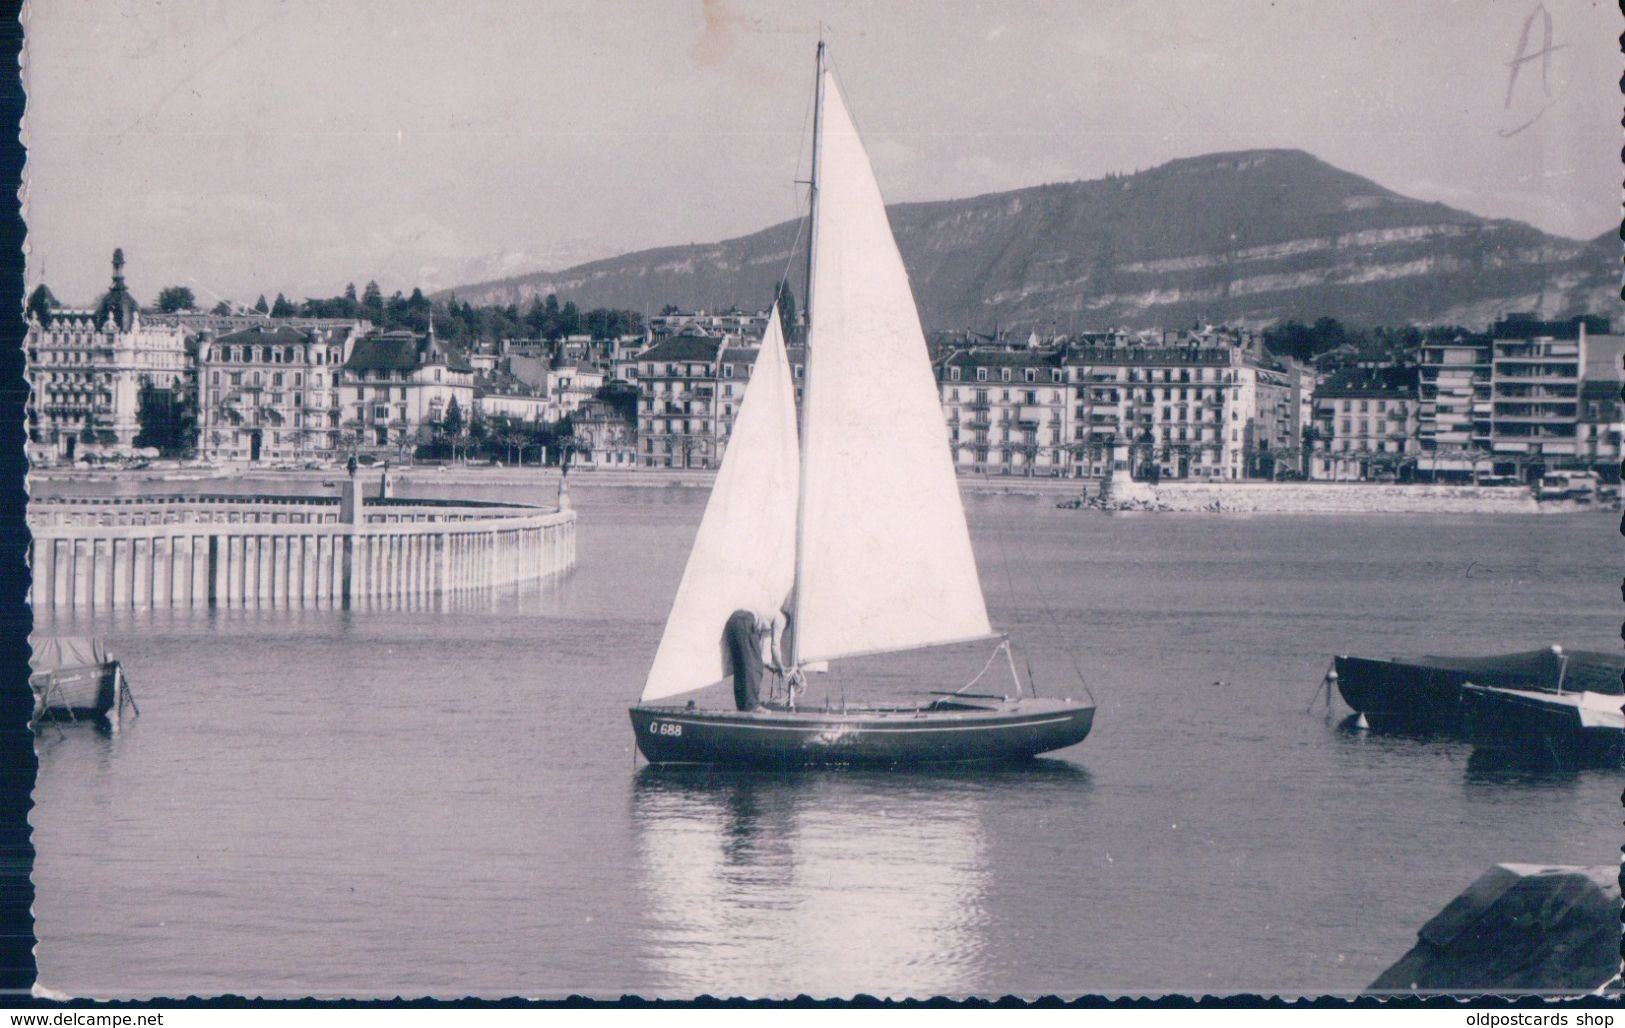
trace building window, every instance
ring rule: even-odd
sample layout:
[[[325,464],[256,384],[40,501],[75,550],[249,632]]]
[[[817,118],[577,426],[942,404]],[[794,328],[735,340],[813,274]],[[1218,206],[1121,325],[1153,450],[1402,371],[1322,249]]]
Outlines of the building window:
[[[977,367],[977,381],[982,382],[987,381],[987,368]]]
[[[1030,383],[1036,382],[1037,373],[1035,369],[1029,368],[1025,370],[1025,380]]]
[[[1007,382],[1011,381],[1012,378],[1011,369],[1007,368],[1003,368],[1001,371],[1001,380]]]

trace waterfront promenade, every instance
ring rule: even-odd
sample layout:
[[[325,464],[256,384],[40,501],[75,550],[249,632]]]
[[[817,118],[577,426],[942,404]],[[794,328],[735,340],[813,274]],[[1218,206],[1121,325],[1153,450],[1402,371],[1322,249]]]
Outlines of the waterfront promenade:
[[[555,488],[553,504],[471,500],[463,498],[383,495],[378,474],[334,482],[264,481],[242,477],[134,478],[128,473],[95,481],[36,479],[29,507],[31,600],[36,610],[195,608],[347,608],[377,605],[423,605],[459,592],[540,580],[571,567],[575,560],[575,514]]]

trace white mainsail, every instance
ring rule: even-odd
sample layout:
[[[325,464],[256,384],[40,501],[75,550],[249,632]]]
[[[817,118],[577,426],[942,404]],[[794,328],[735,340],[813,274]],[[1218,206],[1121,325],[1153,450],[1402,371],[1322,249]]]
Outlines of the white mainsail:
[[[646,702],[710,685],[726,675],[722,636],[725,623],[734,610],[747,609],[770,617],[780,609],[794,581],[796,499],[799,474],[799,453],[793,384],[776,306],[771,316],[664,633],[641,697]]]
[[[817,238],[809,312],[811,326],[805,394],[800,563],[793,625],[798,661],[805,662],[985,637],[991,632],[958,489],[939,394],[907,276],[869,160],[832,75],[824,71],[826,97],[818,172]]]

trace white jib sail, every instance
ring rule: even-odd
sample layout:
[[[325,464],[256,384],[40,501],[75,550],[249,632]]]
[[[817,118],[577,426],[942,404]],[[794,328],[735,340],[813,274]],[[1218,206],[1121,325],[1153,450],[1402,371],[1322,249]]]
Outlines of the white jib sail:
[[[747,609],[770,618],[778,612],[793,584],[796,505],[799,474],[799,453],[793,385],[776,307],[771,316],[662,638],[641,697],[646,702],[714,684],[727,673],[722,640],[725,623],[734,610]]]
[[[871,166],[832,75],[827,75],[819,181],[817,250],[814,269],[805,410],[804,549],[797,582],[798,656],[802,662],[983,637],[991,633],[957,485],[939,393],[907,277]]]

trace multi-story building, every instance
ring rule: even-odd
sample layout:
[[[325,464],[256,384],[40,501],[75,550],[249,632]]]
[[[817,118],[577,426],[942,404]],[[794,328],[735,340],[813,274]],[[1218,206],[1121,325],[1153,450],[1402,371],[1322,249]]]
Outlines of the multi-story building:
[[[1273,426],[1264,434],[1257,423],[1259,372],[1266,372],[1266,393],[1277,385],[1274,370],[1264,367],[1239,346],[1223,344],[1207,346],[1177,342],[1153,345],[1073,345],[1065,358],[1067,377],[1076,389],[1071,443],[1080,460],[1079,473],[1094,478],[1125,471],[1137,478],[1241,478],[1247,475],[1255,435],[1277,436]],[[1281,419],[1290,428],[1290,410]]]
[[[759,340],[737,343],[725,342],[719,351],[715,384],[715,434],[719,461],[726,448],[756,360],[760,351]],[[791,370],[795,402],[799,410],[805,364],[805,348],[800,346],[788,346],[785,353]]]
[[[547,422],[554,406],[545,385],[535,386],[509,373],[499,370],[475,374],[475,412],[484,419],[508,418],[518,422],[536,424]]]
[[[1315,402],[1318,442],[1311,458],[1311,477],[1322,480],[1363,480],[1384,477],[1411,478],[1421,454],[1417,368],[1372,368],[1354,367],[1332,374],[1316,391]]]
[[[1420,450],[1417,469],[1420,476],[1435,481],[1472,480],[1488,449],[1492,408],[1491,385],[1491,341],[1489,335],[1461,334],[1450,339],[1425,341],[1420,351],[1418,431]]]
[[[1513,476],[1536,483],[1547,467],[1570,463],[1579,456],[1577,444],[1580,386],[1586,362],[1587,331],[1606,333],[1609,326],[1601,319],[1579,317],[1566,322],[1543,322],[1527,314],[1512,314],[1491,326],[1491,402],[1489,442],[1497,476]]]
[[[653,336],[646,334],[622,336],[610,341],[610,346],[608,362],[610,380],[637,385],[638,356],[653,343]]]
[[[180,327],[143,314],[125,284],[123,250],[114,250],[111,288],[93,308],[80,309],[51,305],[30,311],[25,345],[30,386],[28,438],[29,457],[37,461],[74,458],[81,453],[131,452],[142,429],[139,413],[143,389],[174,390],[186,387],[190,370],[186,334]]]
[[[637,429],[616,404],[596,399],[584,403],[572,416],[575,451],[573,461],[600,467],[628,468],[637,466],[639,459]]]
[[[650,317],[648,322],[651,332],[657,337],[673,335],[724,334],[745,338],[760,338],[765,330],[770,311],[744,312],[735,309],[721,313],[711,313],[704,311],[676,311]]]
[[[646,467],[711,468],[719,459],[715,405],[718,358],[725,340],[707,336],[677,335],[661,340],[638,356],[638,381],[640,396],[641,463]]]
[[[574,413],[586,402],[594,398],[597,392],[605,383],[605,373],[588,359],[578,358],[556,360],[546,375],[546,392],[551,404],[549,421],[557,421]]]
[[[336,457],[345,448],[344,411],[341,376],[357,336],[356,323],[300,328],[280,323],[268,323],[203,340],[198,347],[199,453],[208,460],[289,462]]]
[[[1607,379],[1594,379],[1581,383],[1580,407],[1576,440],[1577,456],[1583,465],[1597,470],[1605,481],[1617,481],[1625,452],[1622,448],[1622,437],[1625,433],[1625,407],[1621,401],[1622,381]]]
[[[1069,438],[1069,402],[1072,395],[1060,351],[971,349],[952,352],[939,366],[939,383],[950,443],[958,469],[980,474],[1066,475],[1078,460]]]
[[[425,337],[406,330],[370,334],[356,340],[344,365],[342,407],[344,414],[343,424],[360,446],[371,448],[404,448],[423,441],[455,401],[466,423],[474,411],[474,370],[467,360],[435,337],[432,331]]]

